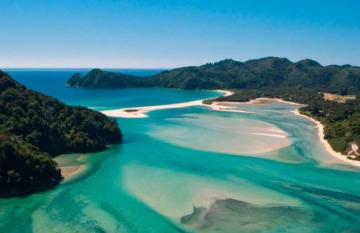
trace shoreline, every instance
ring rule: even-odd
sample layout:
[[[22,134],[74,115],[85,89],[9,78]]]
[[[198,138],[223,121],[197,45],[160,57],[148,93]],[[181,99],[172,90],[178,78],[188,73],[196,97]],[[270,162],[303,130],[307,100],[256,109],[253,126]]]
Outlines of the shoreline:
[[[213,110],[226,111],[228,111],[224,107],[224,109],[219,105],[215,107],[215,106],[204,104],[203,101],[207,99],[199,99],[201,100],[197,100],[179,103],[162,105],[147,106],[141,107],[134,107],[117,109],[111,110],[105,110],[100,112],[104,114],[107,116],[111,117],[132,118],[146,118],[149,116],[146,114],[152,111],[168,109],[180,108],[196,106],[206,106],[212,108]],[[223,96],[229,96],[233,94],[233,92],[225,90],[215,90],[215,91],[223,93],[222,97]]]
[[[254,113],[254,112],[237,109],[234,109],[234,106],[228,105],[225,104],[228,103],[235,103],[235,102],[227,102],[215,101],[210,104],[204,104],[203,102],[203,105],[208,107],[215,111],[233,112],[244,113]]]
[[[198,106],[202,105],[202,100],[195,100],[197,101],[192,101],[180,103],[163,105],[159,105],[140,107],[130,108],[126,108],[110,110],[101,111],[101,113],[105,114],[107,116],[111,117],[132,118],[146,118],[148,117],[147,113],[158,110],[171,109],[189,107],[194,106]]]
[[[315,123],[316,127],[318,130],[318,137],[319,137],[321,142],[325,147],[326,151],[333,157],[337,159],[347,163],[351,165],[356,167],[360,167],[360,161],[356,161],[348,159],[346,155],[344,155],[339,152],[334,151],[330,144],[329,143],[325,138],[324,140],[324,125],[320,122],[306,115],[301,114],[298,109],[295,110],[291,111],[294,115],[303,117]]]
[[[65,165],[57,167],[61,170],[61,174],[63,178],[64,178],[62,182],[64,183],[69,182],[79,177],[86,170],[86,166],[84,165]]]
[[[204,104],[203,101],[208,99],[204,99],[180,103],[161,105],[149,106],[134,108],[126,108],[110,110],[100,111],[104,114],[110,117],[133,118],[144,118],[148,117],[147,113],[152,111],[168,109],[189,107],[196,106],[205,106],[210,108],[216,111],[233,112],[244,113],[254,113],[252,112],[236,109],[232,106],[226,105],[226,103],[256,104],[267,104],[275,102],[299,106],[303,106],[304,104],[288,101],[284,100],[280,98],[275,98],[259,97],[246,102],[228,101],[215,101],[210,104]],[[331,146],[325,138],[324,140],[324,126],[318,121],[308,116],[301,114],[297,108],[296,110],[290,111],[295,115],[304,117],[311,121],[315,124],[318,129],[318,134],[320,141],[324,146],[326,150],[332,157],[347,163],[348,164],[356,167],[360,167],[360,161],[356,161],[348,159],[347,157],[339,152],[334,151]],[[226,90],[214,90],[225,94],[222,96],[229,96],[233,94],[233,92]]]
[[[348,166],[349,165],[356,167],[360,167],[360,161],[355,161],[347,158],[347,156],[341,153],[334,150],[326,139],[324,139],[324,126],[321,122],[316,120],[313,118],[306,115],[301,114],[299,110],[300,109],[296,109],[290,112],[294,114],[294,115],[304,117],[313,122],[318,130],[318,136],[320,139],[320,141],[324,146],[327,152],[334,158],[341,161],[346,162]],[[252,104],[264,104],[273,102],[277,102],[299,106],[305,105],[299,103],[287,101],[280,98],[267,98],[262,97],[254,99],[243,103]]]
[[[239,103],[252,104],[268,104],[274,102],[282,103],[291,105],[295,105],[299,106],[304,105],[299,103],[283,100],[285,99],[277,98],[259,97],[246,102],[241,102]]]
[[[54,158],[54,160],[57,164],[63,178],[62,183],[67,183],[75,180],[85,174],[89,168],[89,164],[85,161],[83,159],[83,154],[74,155],[72,154],[64,154]]]

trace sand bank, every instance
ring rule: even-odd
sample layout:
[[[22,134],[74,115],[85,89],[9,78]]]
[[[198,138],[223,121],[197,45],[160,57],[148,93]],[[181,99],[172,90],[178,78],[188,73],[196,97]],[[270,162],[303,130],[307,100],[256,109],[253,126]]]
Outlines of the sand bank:
[[[106,115],[111,117],[132,118],[145,118],[149,116],[146,114],[152,111],[168,109],[182,108],[196,106],[207,106],[215,110],[226,111],[227,111],[226,108],[219,104],[217,105],[207,105],[203,104],[204,99],[200,99],[202,100],[198,100],[180,103],[163,105],[147,106],[143,107],[127,108],[116,109],[112,110],[106,110],[101,112]],[[224,90],[215,90],[224,94],[222,95],[224,96],[228,96],[233,94],[233,92]]]
[[[268,104],[276,102],[281,103],[293,105],[302,106],[303,104],[288,101],[278,98],[258,98],[245,102],[214,102],[210,105],[202,103],[205,99],[180,103],[164,105],[148,106],[144,107],[132,108],[127,108],[111,110],[102,111],[102,113],[108,116],[112,117],[135,118],[141,118],[148,117],[147,113],[151,111],[168,109],[189,107],[194,106],[206,106],[214,110],[219,111],[233,112],[246,113],[252,113],[254,112],[244,111],[239,109],[238,106],[234,106],[234,103],[257,105],[262,104]],[[292,112],[296,115],[305,117],[314,122],[319,130],[318,133],[321,141],[324,145],[327,151],[335,158],[342,161],[355,166],[360,167],[360,162],[356,161],[350,160],[344,155],[338,152],[335,152],[330,145],[327,140],[324,139],[324,126],[319,122],[310,117],[300,114],[298,110],[295,110]],[[284,137],[284,135],[261,133],[257,135],[273,137]],[[229,96],[233,94],[233,92],[224,90],[217,90],[218,92],[222,92],[224,96]]]
[[[195,106],[199,106],[202,105],[202,100],[195,100],[197,101],[192,101],[174,104],[162,105],[151,106],[132,108],[126,108],[111,110],[102,111],[102,113],[108,116],[112,117],[133,118],[143,118],[148,117],[147,113],[152,111],[159,110],[169,109],[180,108]]]
[[[207,106],[213,109],[213,110],[230,112],[249,113],[254,113],[254,112],[242,110],[238,108],[242,106],[240,105],[258,105],[262,104],[281,103],[293,105],[300,105],[298,106],[302,105],[294,102],[292,102],[286,101],[282,99],[278,98],[269,98],[261,97],[263,98],[258,98],[245,102],[235,102],[223,101],[219,102],[215,101],[211,103],[212,104]],[[231,91],[230,94],[224,96],[232,95]]]
[[[282,99],[278,98],[268,98],[263,97],[259,98],[253,99],[247,102],[243,102],[243,104],[268,104],[277,102],[280,103],[288,104],[293,105],[298,105],[298,106],[303,105],[295,102],[286,101]]]
[[[223,96],[229,96],[235,94],[231,91],[225,90],[215,90],[218,92],[223,93]]]
[[[324,139],[324,126],[318,121],[308,116],[300,114],[299,110],[297,109],[291,112],[295,114],[295,115],[304,117],[315,123],[317,128],[318,128],[318,134],[321,142],[325,147],[328,153],[337,159],[352,165],[353,166],[360,167],[360,162],[348,159],[347,156],[333,150],[331,146],[328,141]],[[278,98],[258,98],[245,102],[241,103],[244,104],[250,104],[254,105],[259,104],[268,104],[276,102],[281,103],[294,105],[299,106],[303,106],[303,104],[301,104],[294,102],[286,101],[282,99]],[[283,137],[282,135],[281,135],[272,135],[270,136]],[[226,102],[223,103],[226,104]]]
[[[263,133],[251,133],[255,135],[266,136],[270,137],[285,138],[289,136],[287,135],[281,134],[277,134]]]
[[[234,102],[212,102],[210,105],[204,104],[205,106],[209,107],[213,110],[218,111],[230,112],[247,113],[255,113],[253,112],[242,110],[239,109],[238,106],[234,106]]]
[[[85,165],[73,165],[69,166],[59,166],[59,167],[61,170],[61,174],[64,178],[64,180],[65,182],[75,178],[79,176],[85,169]]]
[[[244,156],[242,155],[273,159],[276,157],[265,153],[289,146],[292,142],[291,137],[286,133],[272,124],[257,120],[238,117],[229,117],[225,115],[218,115],[202,113],[196,114],[185,114],[181,117],[168,120],[168,125],[152,125],[148,134],[162,141],[184,147],[198,150]]]
[[[318,134],[321,142],[325,147],[328,153],[335,158],[342,161],[347,163],[353,166],[360,167],[360,162],[348,159],[347,156],[333,150],[331,146],[328,141],[324,139],[324,126],[318,121],[308,116],[300,114],[299,110],[297,109],[291,112],[295,114],[296,115],[301,116],[306,118],[315,123],[317,128],[318,128]],[[299,106],[303,106],[303,104],[301,104],[294,102],[286,101],[282,99],[278,98],[257,98],[246,102],[241,102],[242,105],[243,104],[249,104],[253,105],[264,104],[268,104],[276,102],[281,103],[294,105]],[[213,107],[214,110],[218,110],[236,112],[241,112],[243,113],[247,111],[237,110],[233,108],[235,107],[229,107],[229,106],[231,102],[222,102],[219,105],[218,109],[217,109]],[[257,133],[258,135],[278,137],[284,137],[284,135],[270,134]],[[215,106],[219,102],[214,102]]]
[[[304,117],[308,119],[316,124],[316,128],[318,128],[318,135],[322,143],[325,147],[328,153],[337,159],[345,162],[352,165],[353,166],[360,167],[360,162],[358,161],[351,160],[346,157],[346,155],[344,155],[338,152],[334,151],[328,141],[324,139],[324,126],[318,121],[308,116],[301,114],[300,113],[298,109],[295,110],[291,112],[295,114],[295,115]]]

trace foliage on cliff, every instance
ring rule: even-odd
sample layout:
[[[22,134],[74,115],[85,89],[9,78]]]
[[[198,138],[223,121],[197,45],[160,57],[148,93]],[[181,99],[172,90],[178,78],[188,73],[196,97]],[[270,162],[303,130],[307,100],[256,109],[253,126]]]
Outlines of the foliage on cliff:
[[[0,187],[1,185],[0,195],[13,194],[23,194],[53,186],[60,181],[61,176],[55,164],[50,158],[54,156],[65,153],[91,152],[103,150],[107,144],[121,143],[122,139],[122,134],[115,121],[108,118],[100,113],[81,107],[69,107],[55,99],[30,90],[13,80],[5,73],[0,71],[0,142]]]

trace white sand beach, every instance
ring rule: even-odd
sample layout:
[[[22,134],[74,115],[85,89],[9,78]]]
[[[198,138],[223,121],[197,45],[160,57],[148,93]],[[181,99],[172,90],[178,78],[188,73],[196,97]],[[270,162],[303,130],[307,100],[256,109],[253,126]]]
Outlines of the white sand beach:
[[[62,175],[64,179],[63,182],[69,182],[74,180],[86,173],[87,169],[89,168],[87,163],[87,159],[85,155],[83,154],[65,154],[59,156],[54,159],[58,166],[61,171],[61,175]]]
[[[245,102],[238,102],[220,101],[222,102],[215,101],[210,104],[212,105],[207,105],[214,110],[221,111],[231,112],[248,113],[254,113],[254,112],[238,109],[242,106],[240,105],[257,105],[264,104],[277,103],[275,102],[293,105],[302,105],[297,103],[283,100],[284,99],[276,98],[268,98],[262,97],[260,98],[252,99],[252,100]],[[227,96],[233,94],[230,92],[231,93],[224,96]]]
[[[328,141],[324,139],[324,126],[318,121],[308,116],[301,114],[300,113],[298,109],[295,110],[291,112],[295,114],[295,115],[304,117],[308,119],[316,124],[316,128],[318,128],[318,135],[322,143],[325,147],[328,153],[337,159],[347,163],[353,166],[360,167],[360,161],[356,161],[348,159],[346,156],[338,152],[334,151]]]
[[[71,180],[75,178],[81,174],[85,169],[85,165],[72,165],[70,166],[59,166],[59,167],[61,170],[61,174],[64,178],[65,183],[66,182]]]
[[[247,102],[213,102],[210,104],[203,104],[204,99],[200,100],[186,102],[180,103],[163,105],[149,106],[134,108],[126,108],[110,110],[102,111],[102,113],[106,115],[111,117],[134,118],[143,118],[148,117],[147,113],[152,111],[159,110],[179,108],[189,107],[196,106],[206,106],[216,111],[236,112],[241,113],[254,113],[252,112],[242,110],[238,108],[242,105],[254,105],[274,103],[275,102],[300,106],[303,105],[295,102],[286,101],[282,99],[278,98],[266,98],[262,97],[251,100]],[[291,111],[296,115],[305,117],[315,123],[317,128],[319,129],[318,133],[321,141],[324,145],[327,151],[335,158],[342,161],[347,163],[353,166],[360,167],[360,162],[351,160],[346,157],[346,156],[334,151],[330,145],[324,138],[324,127],[321,123],[310,117],[300,114],[298,110]],[[257,133],[257,135],[272,137],[286,137],[288,136],[280,134],[272,133]],[[225,90],[216,90],[225,94],[222,96],[229,96],[233,94],[233,92]]]
[[[171,109],[188,107],[197,106],[207,106],[215,110],[226,111],[228,110],[220,104],[216,105],[207,105],[203,104],[204,99],[200,99],[202,100],[198,100],[180,103],[163,105],[147,106],[143,107],[129,108],[123,108],[119,109],[109,110],[102,111],[102,113],[106,115],[111,117],[132,118],[144,118],[148,117],[147,113],[157,110]],[[233,92],[224,90],[215,90],[224,94],[222,95],[224,96],[228,96],[233,94]]]
[[[223,101],[219,102],[215,101],[211,103],[212,104],[207,106],[213,109],[213,110],[220,111],[232,112],[245,113],[254,113],[254,112],[238,109],[242,106],[240,105],[253,105],[268,104],[277,102],[280,103],[295,105],[300,105],[298,106],[302,105],[294,102],[292,102],[286,101],[282,99],[278,98],[269,98],[261,97],[263,98],[258,98],[245,102],[235,102]],[[232,94],[231,92],[230,95]]]
[[[318,121],[308,116],[304,115],[301,114],[297,108],[296,110],[292,111],[293,114],[304,117],[308,119],[316,124],[316,128],[318,128],[318,135],[322,144],[324,145],[328,153],[337,159],[347,163],[353,166],[360,167],[360,161],[356,161],[348,159],[347,156],[333,150],[331,146],[328,142],[328,141],[324,139],[324,126]],[[294,105],[300,106],[303,105],[295,102],[286,101],[282,99],[278,98],[256,98],[245,103],[250,104],[267,104],[272,102],[276,102]]]
[[[318,128],[318,135],[322,144],[324,145],[328,153],[337,159],[347,163],[353,166],[360,167],[360,161],[356,161],[348,159],[347,156],[333,150],[331,146],[328,142],[328,141],[324,139],[324,126],[318,121],[308,116],[300,114],[299,110],[297,109],[291,112],[295,114],[295,115],[304,117],[315,123],[317,128]],[[282,99],[278,98],[257,98],[241,104],[267,104],[271,103],[276,102],[294,105],[300,106],[303,105],[295,102],[286,101]]]
[[[151,111],[168,109],[181,108],[194,106],[198,106],[202,105],[202,100],[195,100],[197,101],[192,101],[180,103],[164,105],[149,106],[133,108],[126,108],[111,110],[102,111],[102,113],[108,116],[112,117],[133,118],[143,118],[148,117],[147,113]]]
[[[235,104],[239,102],[215,102],[217,101],[213,102],[209,105],[205,104],[204,105],[211,108],[212,110],[219,111],[230,112],[247,113],[255,113],[250,111],[240,110],[237,105]]]
[[[286,101],[282,99],[278,98],[268,98],[262,97],[260,98],[253,99],[247,102],[242,103],[245,104],[267,104],[276,102],[281,103],[293,105],[303,105],[295,102]]]

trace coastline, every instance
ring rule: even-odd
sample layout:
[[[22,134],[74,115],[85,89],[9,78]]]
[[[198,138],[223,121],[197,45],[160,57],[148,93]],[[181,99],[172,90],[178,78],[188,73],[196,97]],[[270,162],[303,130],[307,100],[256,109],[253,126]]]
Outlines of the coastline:
[[[70,182],[82,176],[88,170],[89,166],[89,165],[86,161],[86,156],[85,158],[83,154],[76,154],[78,155],[70,154],[64,154],[54,158],[54,160],[57,164],[63,178],[62,183],[65,183]]]
[[[107,116],[111,117],[132,118],[145,118],[149,116],[146,114],[152,111],[168,109],[180,108],[196,106],[207,106],[213,109],[213,110],[226,111],[225,107],[224,110],[220,105],[216,106],[209,105],[205,104],[202,102],[207,99],[201,99],[199,100],[172,104],[160,105],[149,106],[139,107],[125,108],[110,110],[101,111],[101,113],[105,114]],[[223,96],[229,96],[233,94],[233,92],[225,90],[215,90],[215,91],[223,93]]]
[[[282,103],[287,104],[300,106],[303,105],[295,102],[293,102],[287,101],[280,98],[270,98],[264,97],[260,97],[251,100],[247,102],[243,102],[243,103],[248,104],[266,104],[274,102]]]
[[[329,143],[325,138],[324,140],[324,125],[320,122],[306,115],[301,114],[298,109],[291,111],[294,115],[304,117],[313,122],[318,130],[318,136],[320,139],[320,141],[324,146],[326,150],[332,157],[347,163],[348,164],[356,167],[360,167],[360,161],[356,161],[348,159],[347,156],[333,150],[333,149]],[[279,98],[267,98],[261,97],[245,102],[238,102],[236,103],[249,104],[267,104],[272,102],[276,102],[293,105],[299,106],[304,105],[299,103],[287,101]],[[228,109],[224,108],[226,109],[221,109],[222,111],[241,112],[245,112],[247,111],[237,110],[233,111],[230,109]],[[218,109],[212,108],[215,110],[220,110]],[[226,106],[224,105],[218,105],[221,106]],[[218,102],[213,102],[216,103]]]
[[[334,151],[329,143],[325,138],[324,140],[324,125],[320,122],[306,115],[301,114],[298,109],[291,111],[294,115],[304,117],[313,122],[318,130],[318,137],[319,137],[321,142],[325,147],[326,151],[333,157],[337,159],[347,163],[351,165],[356,167],[360,167],[360,161],[356,161],[348,159],[347,157],[339,152]]]
[[[274,98],[260,97],[244,102],[217,101],[215,101],[210,104],[204,104],[203,101],[207,99],[205,99],[173,104],[161,105],[149,106],[134,108],[126,108],[110,110],[100,111],[104,114],[110,117],[133,118],[145,118],[149,116],[146,114],[152,111],[168,109],[189,107],[196,106],[206,106],[216,111],[234,112],[243,113],[254,113],[234,108],[234,106],[228,106],[232,103],[251,104],[267,104],[276,102],[281,103],[299,106],[304,105],[299,103],[284,100],[280,98]],[[320,141],[324,146],[326,150],[332,157],[347,163],[348,164],[356,167],[360,167],[360,162],[348,159],[347,156],[333,150],[331,146],[325,138],[324,140],[324,126],[318,121],[308,116],[301,114],[298,109],[292,111],[292,113],[297,116],[302,116],[315,123],[316,127],[318,130],[318,134]],[[224,94],[225,97],[233,94],[233,92],[225,90],[215,90]]]
[[[86,167],[85,165],[71,165],[67,166],[59,166],[60,171],[61,169],[61,175],[64,177],[63,182],[68,182],[72,180],[77,178],[78,177],[85,171]]]
[[[299,109],[298,109],[291,111],[294,115],[304,117],[313,122],[318,130],[318,137],[320,138],[320,142],[323,144],[326,150],[332,157],[347,163],[349,165],[355,166],[356,167],[360,167],[360,161],[356,161],[348,159],[347,156],[335,151],[326,139],[324,139],[324,125],[320,122],[311,117],[304,115],[300,113]],[[304,105],[299,103],[287,101],[279,98],[268,98],[260,97],[262,98],[257,98],[243,103],[250,104],[262,104],[274,102],[278,102],[281,103],[294,105],[299,106]]]
[[[212,110],[219,111],[230,112],[247,113],[255,113],[253,112],[247,111],[234,108],[235,107],[230,104],[234,102],[223,102],[215,101],[210,104],[203,104],[203,105],[208,107],[212,109]]]
[[[195,100],[197,101],[192,101],[174,104],[162,105],[147,106],[143,107],[129,108],[124,108],[120,109],[110,110],[100,111],[107,116],[112,117],[133,118],[144,118],[148,117],[147,113],[151,112],[151,111],[167,109],[181,108],[194,106],[198,106],[202,104],[202,100]]]

